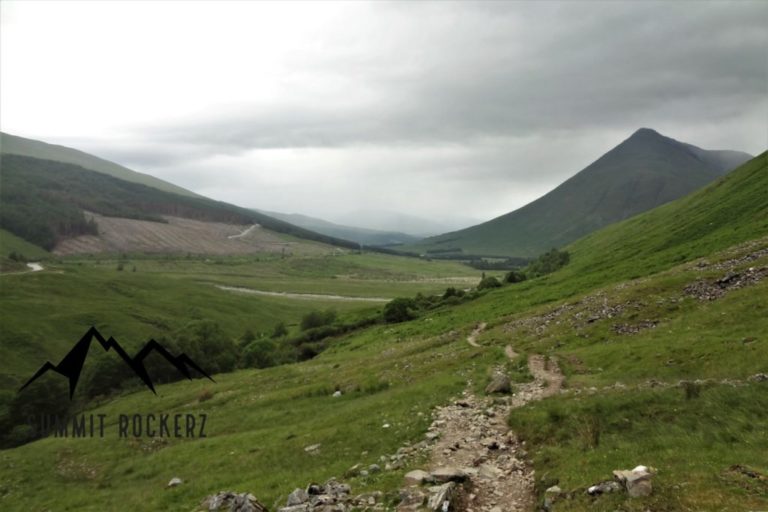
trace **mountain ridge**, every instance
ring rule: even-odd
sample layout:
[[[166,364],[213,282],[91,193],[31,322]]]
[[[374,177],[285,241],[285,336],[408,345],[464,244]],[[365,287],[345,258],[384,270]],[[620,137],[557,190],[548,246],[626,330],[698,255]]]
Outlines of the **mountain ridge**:
[[[641,128],[608,152],[540,198],[518,209],[476,226],[426,239],[406,248],[427,253],[434,252],[499,256],[533,257],[553,247],[561,247],[604,226],[627,218],[688,194],[730,171],[734,161],[746,162],[751,157],[745,153],[724,150],[710,151],[677,141],[648,128]]]
[[[18,136],[4,132],[0,132],[0,153],[10,154],[74,164],[89,170],[112,176],[116,178],[153,187],[164,191],[192,197],[204,197],[189,190],[148,174],[135,171],[119,164],[74,148]]]

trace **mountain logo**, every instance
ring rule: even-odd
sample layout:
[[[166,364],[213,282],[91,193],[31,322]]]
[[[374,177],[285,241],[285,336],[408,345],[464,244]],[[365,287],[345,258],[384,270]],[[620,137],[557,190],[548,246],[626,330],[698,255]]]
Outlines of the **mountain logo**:
[[[134,357],[130,357],[118,342],[112,337],[105,339],[93,325],[58,364],[54,365],[48,360],[37,371],[19,390],[20,392],[44,374],[50,370],[60,374],[69,380],[69,389],[70,399],[72,399],[93,338],[97,340],[105,351],[114,350],[153,393],[157,394],[152,381],[143,363],[144,359],[153,352],[158,353],[176,368],[182,375],[191,381],[192,377],[190,370],[194,370],[213,382],[216,382],[190,358],[183,353],[178,356],[173,355],[159,343],[153,339],[147,342]]]

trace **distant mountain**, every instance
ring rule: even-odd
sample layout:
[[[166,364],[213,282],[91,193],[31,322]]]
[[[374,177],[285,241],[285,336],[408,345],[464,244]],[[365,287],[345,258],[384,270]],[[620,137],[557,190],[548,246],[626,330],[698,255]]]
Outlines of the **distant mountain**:
[[[477,220],[465,218],[455,218],[436,220],[385,210],[358,210],[344,215],[333,217],[333,221],[343,225],[366,229],[404,233],[419,238],[430,236],[452,230],[460,229],[475,224]]]
[[[686,195],[720,177],[751,158],[749,154],[733,151],[709,151],[666,137],[651,129],[643,128],[578,173],[544,196],[517,210],[476,226],[427,239],[404,249],[423,253],[464,254],[496,256],[533,257],[553,247],[562,247],[591,232]]]
[[[143,184],[157,189],[182,195],[197,197],[201,197],[191,191],[152,176],[132,170],[115,163],[75,149],[63,146],[50,144],[41,141],[20,137],[5,133],[0,133],[0,151],[4,154],[10,154],[74,164],[89,170],[106,174],[130,182]]]
[[[400,232],[376,230],[342,225],[317,218],[300,214],[288,214],[269,211],[257,210],[271,217],[323,234],[355,242],[363,245],[383,247],[418,242],[421,238]]]

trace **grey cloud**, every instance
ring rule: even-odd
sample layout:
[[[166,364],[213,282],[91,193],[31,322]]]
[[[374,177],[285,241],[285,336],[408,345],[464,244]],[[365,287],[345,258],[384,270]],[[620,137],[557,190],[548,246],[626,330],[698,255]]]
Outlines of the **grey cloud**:
[[[171,143],[206,144],[228,155],[254,148],[316,147],[346,147],[358,145],[430,145],[467,142],[490,137],[517,137],[532,133],[573,132],[591,128],[631,130],[654,119],[715,122],[731,118],[766,98],[766,61],[768,4],[762,3],[552,3],[534,4],[508,3],[426,4],[413,7],[387,4],[381,9],[397,37],[397,45],[381,50],[375,41],[367,41],[368,51],[313,54],[319,61],[306,64],[344,77],[348,86],[328,101],[312,102],[312,87],[309,83],[302,98],[291,98],[279,105],[254,103],[231,114],[215,112],[179,124],[147,129],[152,138]],[[371,101],[350,104],[346,98],[358,88],[371,91]],[[377,24],[373,36],[383,29]]]

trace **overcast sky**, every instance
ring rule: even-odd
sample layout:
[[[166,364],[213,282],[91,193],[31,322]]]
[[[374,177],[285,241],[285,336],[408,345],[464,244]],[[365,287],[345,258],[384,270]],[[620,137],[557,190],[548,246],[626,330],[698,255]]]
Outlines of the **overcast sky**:
[[[360,209],[387,209],[436,218],[467,217],[484,220],[514,209],[545,193],[643,126],[707,149],[737,149],[756,154],[768,148],[768,2],[457,2],[329,3],[317,2],[1,2],[0,129],[10,133],[76,147],[215,198],[244,206],[329,217]]]

